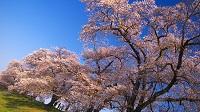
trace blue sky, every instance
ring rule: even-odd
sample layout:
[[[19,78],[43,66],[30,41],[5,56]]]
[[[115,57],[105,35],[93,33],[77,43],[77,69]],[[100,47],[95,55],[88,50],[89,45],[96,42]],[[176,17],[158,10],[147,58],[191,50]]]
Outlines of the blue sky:
[[[11,60],[16,59],[20,60],[21,59],[31,52],[40,48],[45,48],[64,47],[76,53],[80,54],[82,50],[82,45],[79,39],[79,34],[83,25],[87,22],[87,13],[85,12],[84,5],[78,0],[0,0],[0,69],[3,69]],[[171,5],[176,3],[181,0],[157,0],[157,5]]]
[[[80,54],[82,47],[80,41],[78,40],[80,31],[82,26],[87,22],[87,15],[84,9],[84,5],[78,0],[0,0],[0,69],[4,68],[6,64],[10,61],[14,59],[21,59],[28,54],[37,49],[42,48],[53,48],[57,46],[60,47],[65,47],[70,50]]]

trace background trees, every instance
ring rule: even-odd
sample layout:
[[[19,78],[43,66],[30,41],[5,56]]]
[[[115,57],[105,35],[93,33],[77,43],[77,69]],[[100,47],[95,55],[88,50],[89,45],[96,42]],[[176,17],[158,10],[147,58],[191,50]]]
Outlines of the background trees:
[[[22,61],[18,62],[15,61],[11,62],[7,69],[2,73],[4,78],[1,79],[8,83],[8,89],[13,90],[26,95],[28,94],[33,96],[46,95],[51,95],[53,96],[52,100],[50,104],[48,104],[52,106],[54,102],[61,99],[67,101],[67,106],[66,110],[71,111],[82,111],[87,109],[90,103],[91,97],[94,92],[99,89],[89,79],[86,74],[87,72],[85,68],[80,64],[76,55],[62,48],[59,48],[54,50],[44,49],[40,49],[25,57]]]

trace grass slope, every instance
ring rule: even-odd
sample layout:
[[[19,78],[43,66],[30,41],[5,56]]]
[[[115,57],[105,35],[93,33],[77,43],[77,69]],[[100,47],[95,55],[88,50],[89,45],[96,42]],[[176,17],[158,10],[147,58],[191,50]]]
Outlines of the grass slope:
[[[45,107],[46,106],[42,104],[42,103],[34,101],[33,99],[28,98],[21,95],[8,92],[6,90],[2,89],[0,89],[0,112],[59,112],[59,111],[53,108]]]

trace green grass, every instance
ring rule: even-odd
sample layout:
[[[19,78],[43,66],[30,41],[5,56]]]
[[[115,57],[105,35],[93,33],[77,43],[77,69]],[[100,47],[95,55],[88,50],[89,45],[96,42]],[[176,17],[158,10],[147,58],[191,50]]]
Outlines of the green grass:
[[[34,99],[28,98],[18,94],[12,93],[9,92],[3,89],[0,89],[0,112],[59,112],[59,111],[53,108],[48,107],[43,104],[39,102],[34,101]]]

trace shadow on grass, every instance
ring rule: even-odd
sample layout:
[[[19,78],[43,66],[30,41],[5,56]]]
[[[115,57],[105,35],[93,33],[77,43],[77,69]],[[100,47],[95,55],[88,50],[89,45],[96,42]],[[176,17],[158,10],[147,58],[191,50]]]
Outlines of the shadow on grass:
[[[15,109],[19,107],[25,106],[26,107],[38,108],[45,109],[42,107],[38,105],[43,105],[38,103],[37,103],[33,101],[30,99],[24,97],[20,95],[16,95],[11,93],[8,93],[4,95],[6,96],[2,98],[5,98],[3,99],[7,101],[6,106],[8,108],[15,108]]]
[[[19,109],[21,107],[27,107],[34,108],[38,109],[45,110],[48,112],[60,112],[56,109],[55,109],[52,107],[45,106],[43,103],[38,102],[31,98],[27,97],[14,93],[11,93],[6,91],[3,93],[3,97],[2,97],[6,102],[6,103],[5,107],[11,109]]]

